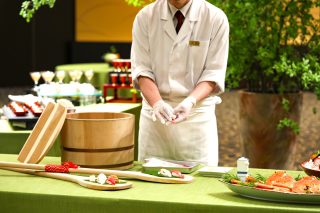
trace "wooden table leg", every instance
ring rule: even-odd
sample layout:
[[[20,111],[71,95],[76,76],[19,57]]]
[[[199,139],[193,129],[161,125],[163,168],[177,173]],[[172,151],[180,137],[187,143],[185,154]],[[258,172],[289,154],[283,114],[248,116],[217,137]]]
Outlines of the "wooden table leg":
[[[137,95],[134,93],[132,93],[132,102],[135,103],[137,102]]]
[[[114,99],[118,99],[118,97],[117,88],[114,88]]]
[[[106,98],[107,96],[107,86],[105,85],[103,85],[103,98]]]

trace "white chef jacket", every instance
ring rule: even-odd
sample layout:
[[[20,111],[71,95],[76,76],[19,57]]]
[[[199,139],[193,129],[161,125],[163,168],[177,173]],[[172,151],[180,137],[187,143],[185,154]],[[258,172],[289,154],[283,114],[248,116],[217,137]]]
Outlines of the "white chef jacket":
[[[139,141],[139,160],[149,157],[161,157],[182,160],[191,160],[213,165],[218,165],[218,142],[214,106],[218,99],[214,96],[224,91],[224,84],[228,53],[229,35],[229,27],[226,15],[218,8],[203,0],[193,0],[180,31],[176,33],[171,12],[168,5],[167,0],[158,0],[145,7],[137,14],[133,26],[133,38],[131,54],[133,79],[135,87],[139,89],[137,82],[138,76],[146,76],[155,81],[158,87],[161,97],[173,107],[190,94],[198,83],[205,81],[216,82],[217,90],[208,97],[197,103],[191,113],[192,119],[166,127],[158,122],[152,122],[151,116],[152,108],[144,99],[140,118]]]

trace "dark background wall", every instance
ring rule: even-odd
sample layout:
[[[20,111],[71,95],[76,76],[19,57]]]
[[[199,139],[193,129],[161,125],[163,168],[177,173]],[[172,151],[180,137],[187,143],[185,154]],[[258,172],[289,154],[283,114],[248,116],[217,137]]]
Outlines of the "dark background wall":
[[[57,0],[54,7],[50,8],[46,6],[40,8],[28,24],[19,14],[22,1],[10,0],[0,0],[0,69],[1,73],[0,80],[0,87],[25,86],[32,86],[33,83],[29,75],[30,71],[54,70],[55,66],[63,64],[74,63],[80,63],[103,62],[102,55],[110,50],[110,46],[114,46],[122,58],[130,58],[131,42],[79,42],[75,41],[75,16],[75,8],[76,0]]]
[[[103,57],[102,59],[103,54],[109,51],[112,46],[116,48],[117,53],[119,53],[121,58],[128,59],[130,58],[131,44],[131,42],[73,42],[71,46],[71,61],[74,63],[82,63],[99,62],[103,62]]]
[[[0,24],[1,28],[0,39],[0,67],[1,71],[0,82],[0,87],[11,86],[21,86],[32,85],[33,83],[29,75],[29,71],[44,70],[53,70],[56,65],[68,63],[72,62],[71,55],[71,46],[75,38],[74,21],[74,8],[75,0],[56,1],[56,5],[52,9],[45,7],[41,8],[28,24],[19,14],[22,1],[8,0],[0,0]]]

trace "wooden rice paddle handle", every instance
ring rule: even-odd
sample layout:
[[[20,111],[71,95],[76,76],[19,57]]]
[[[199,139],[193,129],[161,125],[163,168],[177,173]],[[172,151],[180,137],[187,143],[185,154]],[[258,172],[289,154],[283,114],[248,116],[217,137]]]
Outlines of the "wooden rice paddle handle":
[[[82,186],[90,189],[99,190],[113,190],[111,191],[118,190],[127,189],[132,187],[132,184],[128,182],[121,184],[112,185],[108,184],[101,184],[87,181],[88,178],[86,177],[74,175],[63,173],[51,173],[27,169],[15,168],[3,167],[5,168],[0,168],[1,169],[3,169],[22,173],[51,178],[67,181],[76,183]]]
[[[83,168],[79,168],[75,169],[69,168],[69,172],[72,173],[94,174],[98,175],[102,173],[106,175],[115,175],[121,178],[137,179],[151,182],[166,183],[174,183],[178,184],[183,183],[190,183],[193,181],[193,177],[189,175],[184,175],[184,178],[174,178],[160,177],[143,173],[134,171],[123,171],[115,170],[99,169]],[[36,164],[20,163],[6,162],[0,161],[0,167],[18,168],[31,169],[36,170],[45,171],[45,165]]]

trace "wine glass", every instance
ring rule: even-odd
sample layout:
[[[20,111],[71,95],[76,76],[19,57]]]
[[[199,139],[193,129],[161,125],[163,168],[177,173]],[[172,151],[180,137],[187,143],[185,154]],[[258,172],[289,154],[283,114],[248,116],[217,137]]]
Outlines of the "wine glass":
[[[113,61],[112,59],[113,68],[114,66],[114,71],[116,71],[117,72],[119,67],[118,66],[118,59],[114,59]]]
[[[121,85],[122,87],[126,86],[126,82],[127,74],[125,73],[121,73],[120,76]]]
[[[71,82],[75,82],[76,80],[76,76],[77,78],[76,74],[77,76],[76,71],[77,70],[70,70],[68,73],[71,79]]]
[[[88,70],[87,69],[84,73],[85,76],[88,82],[89,84],[94,75],[94,73],[92,69]]]
[[[112,85],[113,86],[117,86],[118,78],[118,73],[112,73],[110,74]]]
[[[80,82],[83,72],[81,70],[75,70],[75,80],[77,83],[81,83]]]
[[[62,85],[63,81],[64,77],[65,79],[65,71],[63,70],[59,70],[57,71],[56,72],[56,76],[60,85],[61,83]]]
[[[34,83],[35,88],[37,86],[39,81],[41,77],[41,73],[39,72],[30,72],[30,75]]]
[[[124,59],[123,65],[124,63],[124,69],[126,72],[131,71],[131,60],[129,59]]]
[[[41,75],[44,80],[46,84],[50,84],[52,81],[55,75],[55,73],[51,71],[45,71],[41,72]]]
[[[118,59],[118,72],[125,71],[124,68],[124,59]]]
[[[37,91],[38,85],[38,83],[41,77],[41,73],[39,72],[30,72],[30,75],[34,83],[34,85],[33,90],[36,91]]]

